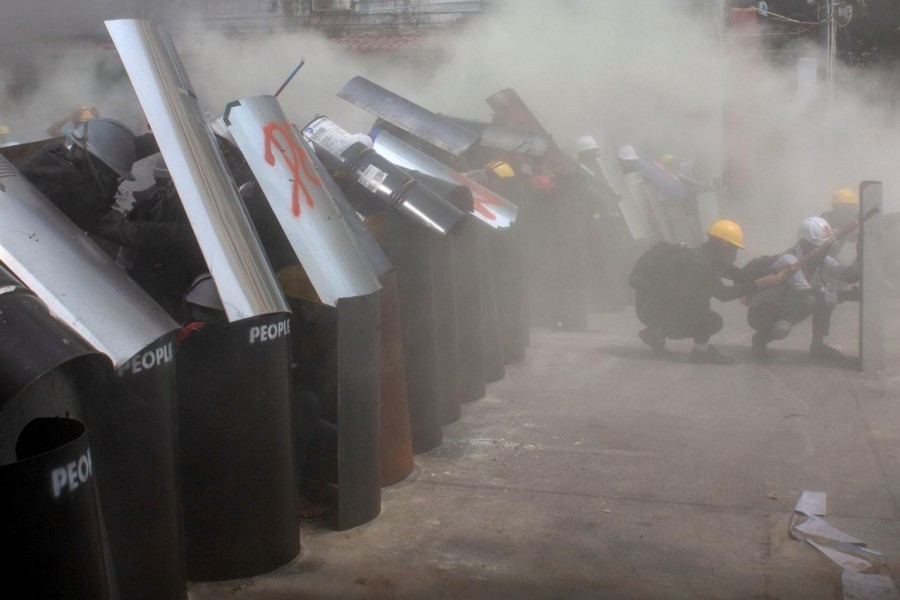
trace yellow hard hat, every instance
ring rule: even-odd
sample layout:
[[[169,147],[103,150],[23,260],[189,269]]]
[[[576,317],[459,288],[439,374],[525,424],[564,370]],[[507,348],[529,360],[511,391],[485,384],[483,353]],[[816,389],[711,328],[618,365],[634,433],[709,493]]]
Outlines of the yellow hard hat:
[[[741,249],[744,249],[742,228],[735,222],[728,220],[718,220],[712,224],[706,232],[709,236],[717,238],[727,242]]]
[[[840,204],[859,205],[859,198],[856,192],[849,188],[842,188],[835,191],[832,197],[831,204]]]
[[[515,177],[515,173],[512,167],[507,163],[503,161],[495,161],[485,165],[485,169],[490,169],[496,175],[501,178]]]
[[[663,165],[667,167],[675,165],[677,161],[676,157],[670,153],[665,153],[660,156],[659,162]]]

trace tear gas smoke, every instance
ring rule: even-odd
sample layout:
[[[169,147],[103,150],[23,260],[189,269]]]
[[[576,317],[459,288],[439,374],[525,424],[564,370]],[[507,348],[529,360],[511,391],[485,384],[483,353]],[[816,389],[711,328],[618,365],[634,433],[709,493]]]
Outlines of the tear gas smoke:
[[[825,211],[832,189],[855,186],[865,178],[885,181],[887,211],[894,210],[891,194],[899,185],[892,167],[900,157],[900,137],[888,103],[877,102],[888,94],[874,72],[839,73],[834,102],[826,100],[820,79],[818,92],[798,91],[796,62],[774,67],[761,58],[749,65],[735,61],[728,51],[733,33],[722,27],[720,3],[708,1],[706,10],[690,10],[683,1],[629,0],[550,2],[519,0],[501,3],[463,28],[439,33],[412,51],[365,54],[349,51],[315,31],[244,35],[238,38],[192,26],[167,22],[202,101],[215,113],[238,97],[273,93],[302,57],[306,66],[279,97],[288,115],[301,125],[319,114],[327,115],[350,131],[367,131],[374,117],[337,98],[336,93],[352,76],[361,75],[436,112],[488,121],[492,117],[484,98],[505,87],[515,88],[563,149],[570,151],[577,135],[591,134],[608,145],[631,144],[650,156],[669,153],[693,162],[697,177],[709,181],[719,176],[723,159],[723,100],[736,90],[742,91],[741,116],[754,136],[744,146],[753,157],[753,176],[740,197],[723,202],[722,215],[739,219],[747,232],[748,256],[781,250],[792,242],[797,223],[804,217]],[[32,135],[77,103],[98,104],[102,114],[134,120],[139,112],[126,80],[109,84],[110,50],[77,48],[34,67],[39,79],[27,93],[0,99],[0,120],[8,120],[15,134]],[[745,89],[735,82],[735,69],[752,69],[752,85]],[[812,47],[794,53],[815,57],[824,65],[820,48]]]

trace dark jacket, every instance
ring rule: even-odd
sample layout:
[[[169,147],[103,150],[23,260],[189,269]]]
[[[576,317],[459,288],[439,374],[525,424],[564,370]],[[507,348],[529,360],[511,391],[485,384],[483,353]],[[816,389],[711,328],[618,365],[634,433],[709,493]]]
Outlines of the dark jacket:
[[[60,144],[52,144],[42,148],[20,167],[22,174],[55,205],[80,228],[103,240],[131,248],[153,248],[190,240],[192,235],[189,227],[184,224],[130,221],[121,213],[113,208],[115,189],[112,193],[101,189],[90,173],[77,169],[69,159],[67,148]],[[152,134],[136,137],[136,157],[137,161],[159,151]]]
[[[715,259],[713,248],[705,244],[699,248],[690,248],[669,254],[662,267],[663,279],[646,292],[655,295],[654,307],[661,324],[676,324],[688,322],[695,322],[700,319],[709,311],[712,298],[725,302],[753,294],[757,290],[753,280],[744,281],[740,269],[731,265],[725,265]],[[725,285],[723,278],[735,281],[735,285]]]

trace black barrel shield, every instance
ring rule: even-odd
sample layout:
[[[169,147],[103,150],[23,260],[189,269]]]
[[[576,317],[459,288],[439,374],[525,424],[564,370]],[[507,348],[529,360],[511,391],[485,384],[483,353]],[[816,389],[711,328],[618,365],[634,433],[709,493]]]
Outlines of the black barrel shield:
[[[483,398],[486,392],[483,342],[482,337],[482,301],[478,245],[480,224],[474,216],[469,215],[463,224],[455,234],[453,247],[456,289],[455,300],[455,312],[457,331],[457,353],[460,376],[460,402],[470,402]]]
[[[403,337],[413,452],[420,453],[429,451],[442,443],[442,423],[437,380],[438,375],[436,349],[435,297],[432,271],[430,233],[402,213],[392,210],[387,212],[388,256],[396,267],[400,294],[401,324]]]
[[[338,434],[338,504],[334,526],[337,530],[345,530],[363,524],[378,516],[381,510],[380,473],[379,410],[380,385],[379,293],[339,299],[337,303],[337,364],[338,406],[337,416]]]
[[[495,231],[479,225],[477,237],[478,260],[481,298],[483,360],[485,381],[489,383],[502,379],[505,375],[505,362],[504,358],[497,289],[494,260],[490,253],[490,237]]]
[[[456,293],[455,270],[453,262],[453,252],[454,240],[449,236],[440,239],[432,236],[430,242],[433,280],[435,299],[436,341],[436,357],[438,380],[438,392],[442,424],[454,423],[461,416],[460,401],[460,375],[457,352],[458,341],[455,309],[456,303]]]
[[[85,340],[62,322],[52,317],[46,305],[0,264],[0,465],[15,461],[15,441],[21,431],[34,417],[65,416],[82,420],[82,407],[85,395],[106,393],[111,366],[108,359],[89,345]]]
[[[179,406],[178,419],[179,448],[182,467],[185,542],[188,578],[194,580],[218,580],[248,577],[273,570],[291,560],[299,553],[292,450],[289,372],[290,366],[290,320],[286,314],[271,314],[227,324],[208,324],[184,337],[179,349],[177,372]]]
[[[17,461],[0,466],[0,536],[4,558],[0,574],[16,598],[94,599],[103,600],[117,597],[111,589],[103,545],[103,525],[96,488],[91,454],[84,425],[72,419],[43,417],[32,420],[17,438]]]
[[[187,593],[176,444],[176,401],[174,344],[175,332],[163,336],[120,366],[113,381],[111,401],[97,396],[88,397],[84,404],[85,420],[91,429],[98,489],[101,495],[114,566],[123,598],[187,598]]]

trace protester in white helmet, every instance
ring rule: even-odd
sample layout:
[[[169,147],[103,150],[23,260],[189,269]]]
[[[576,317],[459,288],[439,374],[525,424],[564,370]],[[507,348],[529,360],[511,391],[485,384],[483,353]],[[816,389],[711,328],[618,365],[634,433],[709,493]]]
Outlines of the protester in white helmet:
[[[824,283],[823,277],[827,275],[847,283],[859,282],[859,271],[857,261],[850,265],[844,265],[826,252],[807,259],[814,250],[833,241],[833,231],[828,222],[819,217],[809,217],[802,221],[798,229],[796,245],[776,258],[769,267],[769,273],[778,274],[799,263],[803,266],[789,275],[781,285],[757,294],[749,300],[748,322],[756,331],[752,340],[753,356],[760,361],[768,359],[767,343],[785,338],[794,326],[811,315],[813,329],[810,353],[814,359],[840,361],[845,359],[843,353],[824,342],[829,331],[832,312],[838,301],[838,293]]]

